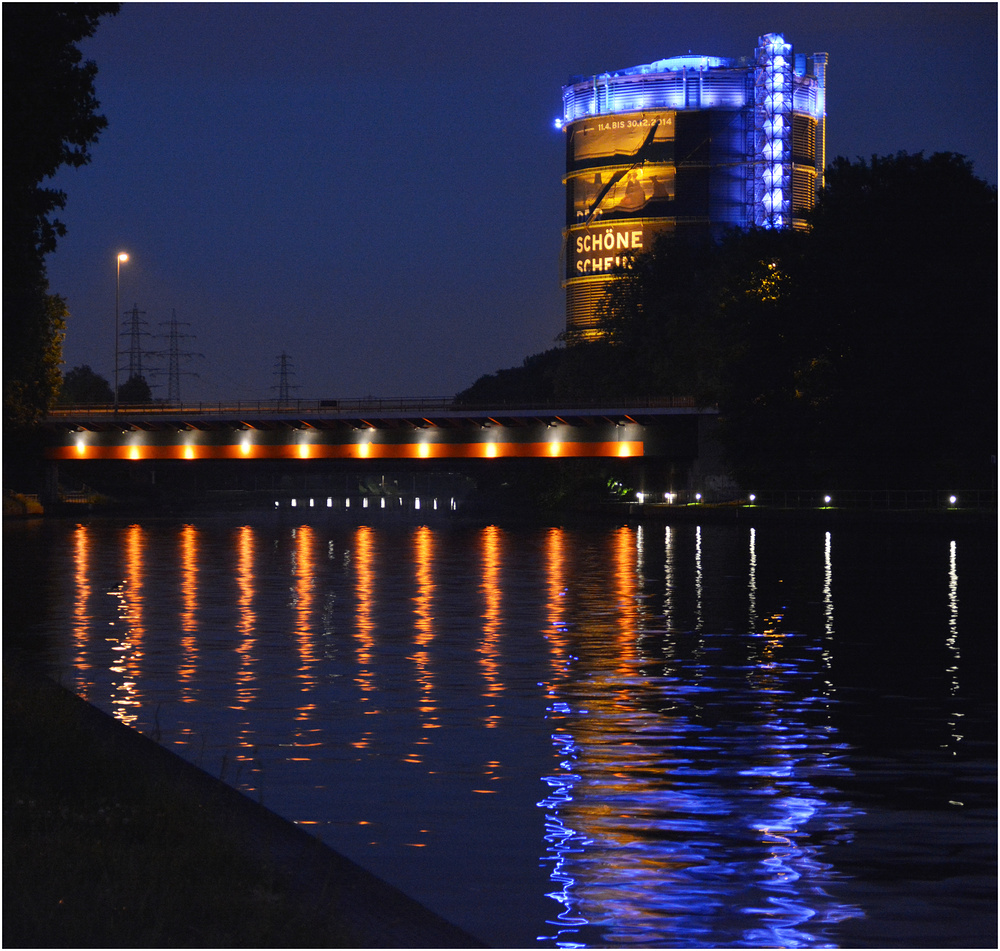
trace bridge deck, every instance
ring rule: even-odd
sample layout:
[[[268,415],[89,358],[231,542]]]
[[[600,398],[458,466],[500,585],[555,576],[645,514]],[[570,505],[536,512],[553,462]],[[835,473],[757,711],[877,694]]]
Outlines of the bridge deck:
[[[690,398],[622,403],[618,405],[577,403],[567,406],[530,404],[481,406],[456,404],[453,400],[310,400],[170,405],[161,403],[62,407],[51,414],[46,424],[53,437],[45,456],[52,460],[79,461],[97,460],[250,459],[465,459],[509,457],[563,458],[626,457],[661,454],[667,442],[674,452],[691,438],[678,439],[680,419],[716,414],[716,410],[696,407]]]

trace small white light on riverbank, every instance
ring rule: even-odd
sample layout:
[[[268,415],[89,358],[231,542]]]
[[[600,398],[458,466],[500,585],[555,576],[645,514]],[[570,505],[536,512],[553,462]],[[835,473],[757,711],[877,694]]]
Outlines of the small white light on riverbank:
[[[950,505],[954,505],[958,502],[957,496],[953,495],[949,496],[949,503]]]
[[[752,503],[756,501],[756,495],[752,493],[748,496],[748,500]]]

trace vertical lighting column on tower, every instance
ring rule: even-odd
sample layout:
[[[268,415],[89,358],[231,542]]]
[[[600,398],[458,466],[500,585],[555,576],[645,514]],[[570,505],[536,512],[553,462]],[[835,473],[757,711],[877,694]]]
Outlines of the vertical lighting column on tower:
[[[125,252],[119,252],[116,259],[116,288],[114,330],[114,413],[118,412],[118,375],[119,353],[120,276],[121,264],[129,261],[129,255]]]
[[[752,224],[764,228],[784,228],[792,222],[792,167],[793,57],[792,46],[779,34],[767,34],[761,38],[761,45],[755,50],[754,84],[754,128],[753,201]]]

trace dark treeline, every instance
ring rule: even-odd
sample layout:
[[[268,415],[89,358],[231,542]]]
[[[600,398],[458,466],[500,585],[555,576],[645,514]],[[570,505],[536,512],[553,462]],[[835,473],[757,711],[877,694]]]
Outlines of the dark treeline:
[[[66,229],[55,214],[65,206],[67,194],[46,184],[62,167],[80,167],[90,162],[91,148],[108,122],[98,113],[94,85],[97,66],[83,58],[77,44],[95,32],[101,17],[116,14],[120,4],[58,3],[46,4],[18,3],[3,5],[3,153],[4,179],[3,226],[3,392],[5,435],[24,433],[42,418],[57,399],[61,380],[62,343],[68,312],[64,298],[50,292],[45,261]]]
[[[836,485],[840,487],[990,487],[994,484],[997,422],[997,239],[996,190],[974,176],[971,164],[953,153],[900,155],[832,163],[808,231],[736,230],[720,241],[699,243],[662,235],[652,250],[619,271],[599,310],[604,339],[555,349],[527,358],[522,366],[483,377],[457,397],[462,401],[509,402],[688,395],[720,409],[720,434],[735,477],[759,487]]]

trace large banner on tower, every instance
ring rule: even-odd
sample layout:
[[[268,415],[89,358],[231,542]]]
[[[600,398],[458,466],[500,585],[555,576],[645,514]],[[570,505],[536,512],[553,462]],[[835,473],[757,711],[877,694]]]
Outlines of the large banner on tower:
[[[672,228],[672,222],[646,221],[595,223],[568,229],[567,279],[610,272],[625,262],[626,257],[650,250],[655,235]]]
[[[610,271],[621,263],[624,255],[650,250],[653,233],[664,230],[664,218],[670,218],[675,192],[676,170],[674,148],[676,113],[669,111],[600,116],[577,121],[567,128],[567,236],[566,279]]]

